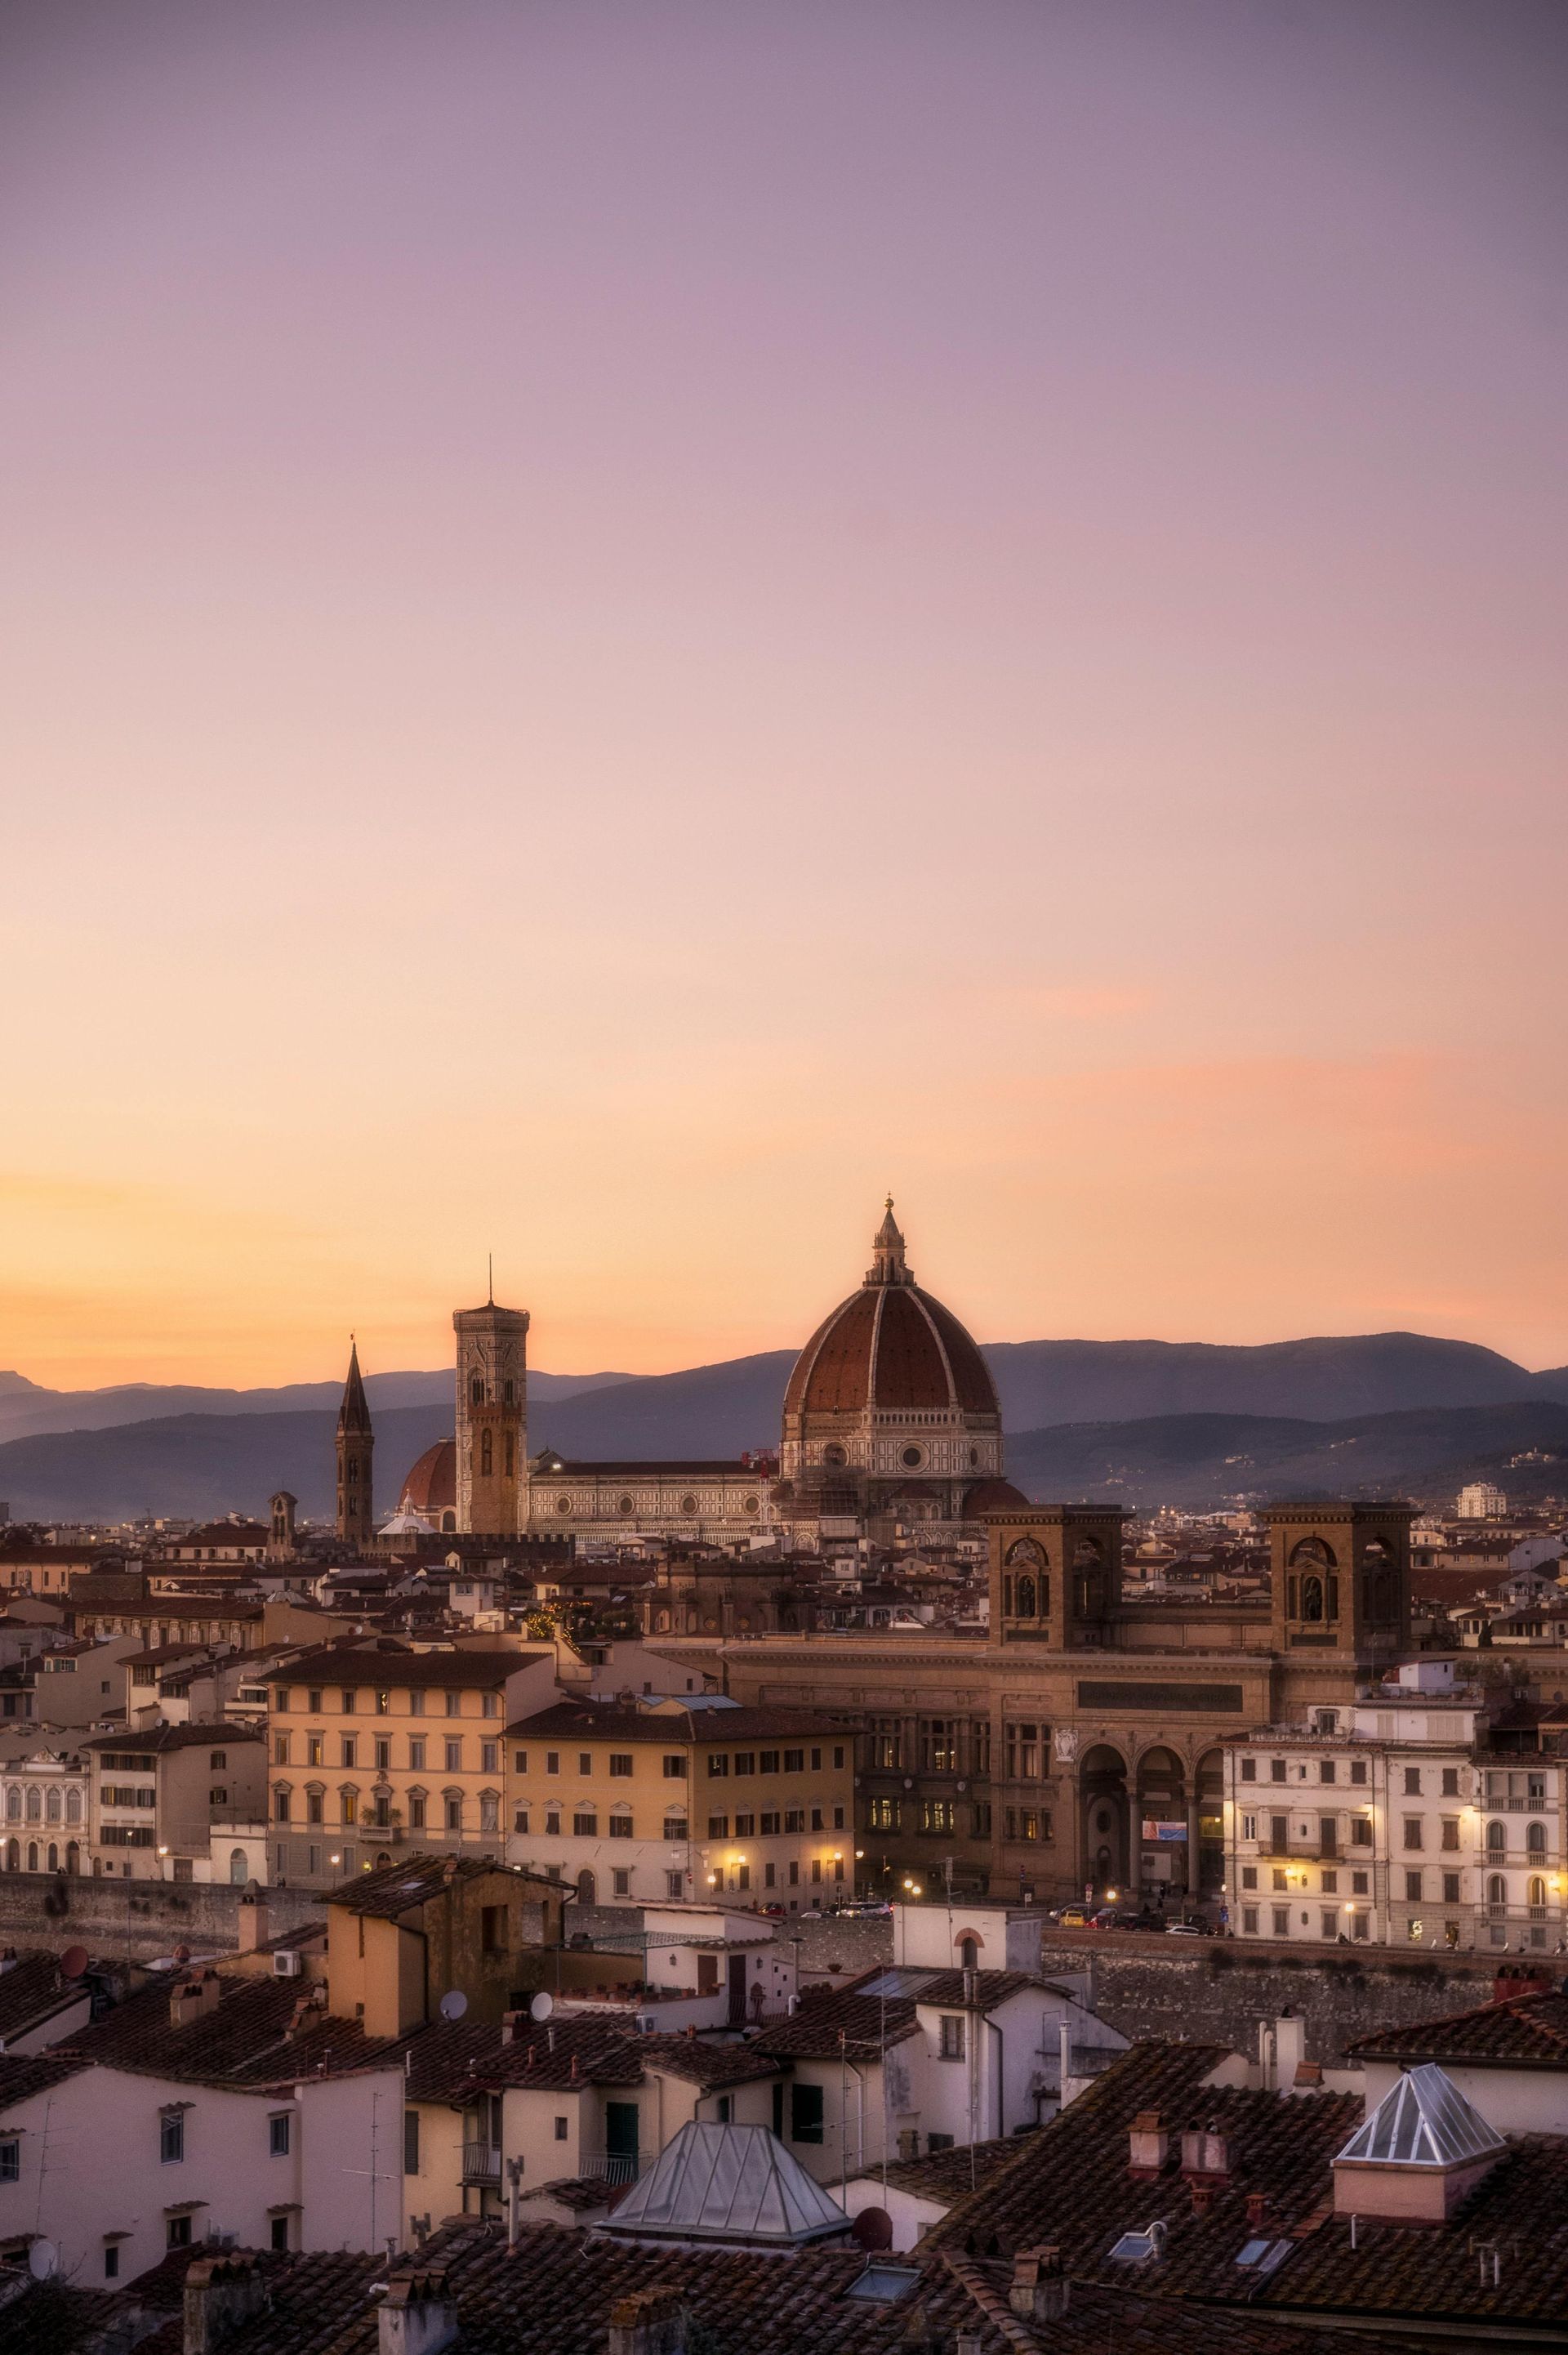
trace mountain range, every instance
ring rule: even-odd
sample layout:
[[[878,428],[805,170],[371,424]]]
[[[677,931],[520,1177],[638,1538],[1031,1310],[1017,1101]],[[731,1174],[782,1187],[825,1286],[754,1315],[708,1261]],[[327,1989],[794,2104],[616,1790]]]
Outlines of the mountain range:
[[[1063,1340],[998,1344],[985,1349],[1001,1398],[1011,1475],[1033,1494],[1104,1495],[1139,1505],[1216,1503],[1243,1491],[1395,1489],[1436,1499],[1480,1469],[1508,1469],[1518,1454],[1549,1458],[1568,1443],[1568,1367],[1533,1372],[1478,1345],[1408,1333],[1312,1337],[1260,1346]],[[336,1382],[245,1391],[133,1385],[81,1392],[47,1391],[18,1374],[0,1374],[0,1492],[16,1518],[117,1520],[150,1511],[182,1518],[261,1508],[275,1487],[292,1488],[309,1516],[330,1511]],[[530,1444],[577,1457],[722,1456],[776,1444],[785,1384],[796,1352],[786,1348],[654,1377],[529,1374]],[[376,1430],[377,1497],[388,1508],[417,1455],[452,1428],[452,1375],[445,1370],[367,1376]],[[1539,1463],[1505,1484],[1551,1486],[1550,1465]]]

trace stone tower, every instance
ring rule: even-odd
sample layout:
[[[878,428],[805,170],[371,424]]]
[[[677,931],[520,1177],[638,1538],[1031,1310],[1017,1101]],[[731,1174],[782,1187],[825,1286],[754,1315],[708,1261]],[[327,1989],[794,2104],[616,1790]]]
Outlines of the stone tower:
[[[373,1534],[373,1429],[355,1344],[351,1340],[351,1358],[336,1428],[336,1534],[340,1541],[358,1549],[367,1544]]]
[[[527,1509],[525,1341],[529,1325],[528,1313],[499,1307],[491,1300],[482,1307],[453,1313],[456,1338],[456,1456],[457,1524],[460,1531],[501,1536],[520,1536],[525,1529]]]

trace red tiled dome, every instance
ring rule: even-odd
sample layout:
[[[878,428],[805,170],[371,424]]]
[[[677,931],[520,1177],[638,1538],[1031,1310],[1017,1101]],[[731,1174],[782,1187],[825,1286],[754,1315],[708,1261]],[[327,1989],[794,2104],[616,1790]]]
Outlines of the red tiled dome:
[[[456,1446],[453,1438],[435,1443],[421,1455],[404,1479],[398,1509],[435,1517],[456,1507]]]
[[[947,1411],[952,1409],[1000,1419],[1000,1405],[992,1379],[974,1341],[950,1311],[913,1282],[904,1260],[904,1240],[893,1221],[891,1203],[874,1244],[874,1263],[862,1287],[839,1305],[808,1342],[791,1373],[783,1407],[787,1418],[805,1414]]]

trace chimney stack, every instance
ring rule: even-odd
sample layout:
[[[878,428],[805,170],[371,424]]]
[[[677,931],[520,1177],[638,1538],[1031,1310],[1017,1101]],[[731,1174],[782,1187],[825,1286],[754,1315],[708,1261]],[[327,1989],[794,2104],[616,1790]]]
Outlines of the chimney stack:
[[[209,1968],[196,1976],[184,1980],[172,1989],[170,1999],[170,2020],[173,2027],[179,2028],[216,2011],[219,2005],[221,1987],[217,1973]]]
[[[1231,2170],[1230,2151],[1227,2138],[1213,2123],[1205,2128],[1185,2130],[1182,2135],[1181,2164],[1183,2176],[1205,2179],[1213,2186],[1229,2182]]]
[[[1268,2194],[1255,2191],[1248,2194],[1246,2198],[1246,2221],[1249,2228],[1258,2232],[1266,2225],[1269,2204]]]
[[[664,2286],[656,2286],[620,2296],[610,2309],[607,2355],[687,2355],[687,2316],[677,2289]]]
[[[1013,2313],[1033,2323],[1059,2323],[1067,2312],[1069,2301],[1069,2282],[1064,2271],[1060,2248],[1055,2244],[1043,2244],[1017,2254],[1008,2300]]]
[[[265,1944],[269,1935],[269,1907],[265,1892],[253,1879],[247,1885],[238,1902],[238,1952],[254,1953]]]
[[[1136,2115],[1129,2130],[1128,2172],[1137,2178],[1152,2179],[1160,2175],[1168,2162],[1171,2136],[1163,2126],[1158,2111],[1144,2111]]]
[[[448,2292],[445,2267],[408,2259],[395,2266],[378,2312],[378,2355],[435,2355],[454,2344],[458,2335],[457,2307]]]
[[[196,2259],[186,2270],[184,2287],[183,2355],[208,2355],[238,2328],[260,2312],[267,2302],[266,2287],[253,2252],[231,2252],[220,2256]]]

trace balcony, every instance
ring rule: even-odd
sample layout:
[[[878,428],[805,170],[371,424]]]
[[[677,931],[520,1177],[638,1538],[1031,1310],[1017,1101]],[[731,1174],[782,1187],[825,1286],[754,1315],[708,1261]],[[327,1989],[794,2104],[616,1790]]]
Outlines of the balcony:
[[[612,2185],[629,2185],[638,2180],[641,2162],[640,2153],[623,2154],[595,2153],[585,2155],[580,2158],[578,2170],[579,2178],[601,2180]]]
[[[499,2147],[487,2142],[465,2141],[462,2147],[461,2181],[466,2184],[499,2186],[501,2179],[502,2154]]]

